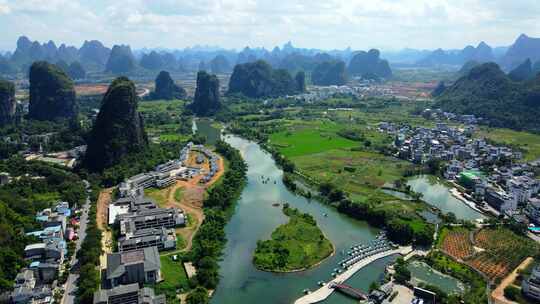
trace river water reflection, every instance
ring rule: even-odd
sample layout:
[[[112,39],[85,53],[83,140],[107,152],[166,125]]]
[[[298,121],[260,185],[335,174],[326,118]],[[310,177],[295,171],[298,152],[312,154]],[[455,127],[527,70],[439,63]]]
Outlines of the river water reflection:
[[[450,192],[448,187],[441,182],[437,181],[435,177],[422,175],[409,180],[407,184],[411,186],[411,190],[423,194],[422,199],[429,204],[439,208],[444,213],[453,212],[458,219],[472,220],[480,218],[486,218],[482,214],[474,210],[461,201],[454,197]]]
[[[328,281],[338,261],[343,258],[342,252],[354,244],[367,242],[375,238],[379,230],[370,226],[366,223],[352,219],[339,213],[333,208],[313,200],[309,201],[288,191],[282,182],[282,172],[275,164],[271,156],[260,148],[256,143],[235,136],[227,135],[225,140],[241,152],[248,166],[247,183],[237,204],[233,215],[226,227],[227,242],[222,261],[220,263],[220,282],[210,303],[225,304],[255,303],[260,304],[289,304],[302,295],[302,291],[307,288],[316,290],[318,281]],[[252,256],[258,240],[268,239],[275,228],[288,220],[281,212],[281,207],[273,207],[272,204],[288,202],[291,206],[313,215],[321,229],[334,245],[337,251],[335,255],[329,258],[316,268],[302,272],[286,274],[278,274],[259,271],[252,265]],[[385,266],[394,258],[390,257],[376,262],[363,269],[346,283],[367,291],[369,285],[383,274]],[[336,293],[323,303],[354,303],[354,301]],[[262,177],[271,179],[269,183],[262,184]]]

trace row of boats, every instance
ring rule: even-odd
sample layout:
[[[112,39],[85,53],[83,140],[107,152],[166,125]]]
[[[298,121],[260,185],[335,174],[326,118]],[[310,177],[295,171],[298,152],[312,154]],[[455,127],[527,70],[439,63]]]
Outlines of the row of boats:
[[[385,234],[381,232],[376,239],[372,241],[367,245],[362,244],[353,246],[350,247],[350,251],[347,252],[348,257],[344,259],[339,262],[340,267],[346,270],[353,265],[362,260],[377,254],[383,252],[396,248],[397,246],[388,240]],[[334,270],[338,274],[340,269]]]
[[[332,277],[337,277],[341,273],[347,270],[355,264],[364,259],[382,252],[384,252],[399,247],[392,242],[388,240],[385,233],[381,232],[375,239],[368,243],[368,245],[362,244],[351,246],[349,251],[345,252],[344,250],[342,253],[343,255],[347,255],[347,257],[339,262],[339,268],[334,268],[332,274],[331,272]],[[318,281],[316,285],[323,286],[327,285],[327,282],[322,281]],[[309,294],[311,292],[308,288],[303,290],[304,294]]]

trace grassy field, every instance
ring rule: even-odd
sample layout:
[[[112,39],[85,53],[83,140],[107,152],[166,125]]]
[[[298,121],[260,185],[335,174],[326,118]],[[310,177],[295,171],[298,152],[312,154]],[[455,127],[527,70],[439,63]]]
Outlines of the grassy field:
[[[290,218],[288,223],[280,226],[272,233],[272,240],[258,241],[253,260],[257,268],[263,270],[284,272],[309,268],[331,255],[334,249],[329,240],[325,238],[315,221],[310,215],[301,213],[296,209],[284,207],[283,211]]]
[[[154,200],[155,200],[159,207],[160,207],[164,208],[167,203],[168,195],[168,194],[170,190],[169,188],[164,189],[152,188],[148,188],[144,190],[145,196],[146,196]]]
[[[341,127],[335,123],[303,123],[295,125],[292,130],[272,134],[270,138],[271,143],[279,147],[282,154],[288,157],[299,156],[327,151],[334,149],[349,148],[358,146],[357,142],[344,138],[336,134]]]
[[[145,128],[149,138],[157,142],[179,142],[187,141],[191,135],[191,119],[187,116],[183,116],[185,101],[179,100],[168,101],[160,100],[158,101],[144,101],[139,103],[138,109],[144,118]]]
[[[174,193],[174,199],[178,202],[180,202],[182,200],[183,194],[184,189],[182,188],[177,188]]]
[[[160,141],[165,142],[170,142],[179,141],[181,142],[189,140],[189,138],[192,136],[177,134],[160,134],[159,137]]]
[[[486,138],[500,144],[508,145],[522,149],[524,152],[524,161],[531,161],[536,160],[540,158],[540,135],[522,131],[516,131],[508,129],[481,128],[477,135],[477,136]]]
[[[172,301],[176,299],[177,290],[181,290],[185,291],[189,289],[189,282],[188,278],[181,261],[173,261],[171,256],[160,256],[161,266],[161,273],[163,281],[155,285],[155,290],[156,294],[165,294],[167,298],[167,302],[178,303],[178,301]]]
[[[424,228],[424,224],[417,213],[425,210],[426,205],[420,202],[402,200],[381,191],[381,187],[403,177],[404,172],[411,169],[412,165],[408,162],[384,155],[377,151],[378,147],[387,146],[390,139],[385,135],[376,131],[372,125],[368,124],[346,123],[348,118],[343,117],[343,121],[333,118],[337,122],[322,118],[308,121],[292,120],[281,120],[280,124],[283,130],[270,135],[270,144],[291,160],[296,165],[296,170],[316,183],[329,182],[348,193],[350,198],[357,203],[370,203],[376,209],[391,213],[407,215],[404,219],[416,231]],[[363,141],[350,140],[342,137],[343,131],[347,131],[353,136],[360,134]],[[353,115],[357,112],[350,112],[343,115]],[[366,146],[365,141],[369,141],[370,145]],[[337,115],[337,111],[333,111],[332,115]]]

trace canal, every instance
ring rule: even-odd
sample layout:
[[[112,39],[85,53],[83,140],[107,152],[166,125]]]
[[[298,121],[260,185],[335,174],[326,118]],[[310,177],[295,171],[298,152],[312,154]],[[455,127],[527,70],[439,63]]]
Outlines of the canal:
[[[375,238],[379,230],[369,226],[367,223],[351,219],[339,213],[333,208],[313,200],[309,200],[292,194],[282,183],[282,171],[277,167],[270,154],[262,150],[256,143],[228,134],[224,139],[231,145],[240,151],[248,166],[247,183],[236,206],[235,211],[226,227],[227,243],[220,266],[220,282],[210,303],[221,304],[256,303],[261,304],[290,304],[303,295],[302,291],[307,288],[316,290],[318,281],[329,281],[334,268],[343,257],[342,252],[354,244],[367,242]],[[274,207],[273,204],[288,202],[292,206],[313,215],[321,229],[336,247],[336,254],[323,262],[320,266],[303,272],[284,274],[263,272],[253,268],[252,257],[258,240],[268,239],[275,228],[288,220],[281,212],[281,207]],[[376,262],[361,270],[347,282],[352,286],[366,291],[371,283],[382,276],[385,266],[394,258],[390,257]],[[338,304],[355,302],[339,293],[335,293],[323,303]],[[270,179],[270,183],[262,184],[262,176]]]

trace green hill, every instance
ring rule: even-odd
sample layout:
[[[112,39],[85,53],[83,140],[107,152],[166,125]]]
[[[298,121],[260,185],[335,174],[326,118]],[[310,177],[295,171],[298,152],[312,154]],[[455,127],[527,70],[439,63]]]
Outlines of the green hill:
[[[517,129],[524,129],[534,131],[540,131],[540,122],[538,118],[540,114],[540,77],[538,76],[530,80],[522,82],[514,82],[494,63],[487,63],[475,67],[466,75],[457,80],[453,85],[445,89],[443,93],[437,99],[437,103],[443,110],[463,114],[472,114],[484,118],[490,126]]]

